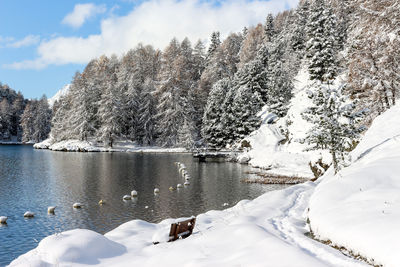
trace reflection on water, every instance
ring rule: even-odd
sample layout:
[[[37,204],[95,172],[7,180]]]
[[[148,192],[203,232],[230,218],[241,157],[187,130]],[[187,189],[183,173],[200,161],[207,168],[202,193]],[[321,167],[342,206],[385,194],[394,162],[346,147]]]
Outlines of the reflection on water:
[[[38,241],[51,234],[76,228],[85,228],[105,233],[125,222],[134,219],[141,219],[152,222],[158,222],[164,219],[191,216],[213,209],[223,209],[223,203],[227,203],[231,206],[243,199],[253,199],[265,192],[283,187],[278,185],[264,185],[240,183],[248,166],[231,163],[200,163],[193,159],[190,154],[142,154],[120,153],[70,153],[35,150],[30,146],[0,146],[0,216],[9,216],[8,225],[0,226],[0,266],[6,265],[13,259],[37,246]],[[178,173],[175,161],[184,162],[191,177],[190,186],[172,192],[167,188],[185,182]],[[123,201],[122,197],[134,189],[138,191],[138,198],[131,201]],[[23,213],[28,210],[35,212],[35,219],[23,219]],[[47,206],[57,206],[55,215],[47,214]],[[77,201],[84,205],[82,209],[76,210],[71,207]],[[155,187],[161,188],[159,195],[154,195],[153,191]],[[101,198],[107,203],[101,206],[97,205]]]

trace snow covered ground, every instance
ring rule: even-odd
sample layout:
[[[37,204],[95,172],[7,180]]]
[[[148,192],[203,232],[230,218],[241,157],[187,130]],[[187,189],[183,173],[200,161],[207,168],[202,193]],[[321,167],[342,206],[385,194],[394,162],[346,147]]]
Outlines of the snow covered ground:
[[[162,237],[169,232],[170,223],[177,221],[173,219],[165,220],[158,224],[152,224],[137,219],[124,224],[103,236],[94,232],[87,230],[78,229],[47,237],[40,242],[37,248],[11,262],[11,266],[46,266],[50,265],[65,266],[83,266],[88,265],[111,266],[262,266],[364,266],[364,264],[347,257],[338,251],[313,240],[304,235],[308,230],[306,223],[306,212],[308,200],[314,189],[315,184],[310,182],[294,186],[281,191],[270,192],[252,201],[243,200],[233,207],[222,211],[212,211],[198,215],[193,235],[186,239],[168,243],[163,242],[157,245],[153,245],[152,241],[162,241]]]
[[[149,153],[166,153],[164,152],[173,153],[180,153],[187,152],[187,150],[183,148],[171,148],[149,147],[145,147],[139,146],[135,143],[126,141],[120,142],[115,142],[112,148],[107,148],[93,141],[70,140],[54,143],[49,139],[45,139],[43,142],[35,144],[33,148],[40,149],[47,149],[55,151],[85,152],[135,152],[140,153],[144,152]]]
[[[308,147],[304,140],[308,131],[313,126],[301,117],[302,112],[313,103],[306,92],[313,89],[309,87],[310,82],[307,68],[300,71],[295,80],[295,88],[293,94],[294,96],[291,101],[288,112],[286,116],[273,123],[268,123],[271,115],[267,112],[266,107],[260,112],[262,123],[261,127],[246,138],[250,143],[252,148],[249,152],[239,156],[239,161],[245,161],[241,158],[250,159],[249,163],[253,166],[272,170],[268,171],[275,174],[290,176],[297,176],[307,178],[315,178],[309,166],[310,162],[314,163],[320,159],[325,163],[330,163],[331,157],[327,151],[305,151]],[[340,77],[335,83],[340,83]]]
[[[400,239],[400,128],[399,120],[400,114],[400,105],[397,105],[376,118],[358,146],[351,154],[352,158],[352,165],[340,171],[335,177],[331,171],[323,176],[311,199],[309,216],[312,229],[317,238],[324,240],[330,240],[334,245],[343,246],[357,254],[367,258],[373,263],[388,266],[400,266],[400,256],[398,252]]]

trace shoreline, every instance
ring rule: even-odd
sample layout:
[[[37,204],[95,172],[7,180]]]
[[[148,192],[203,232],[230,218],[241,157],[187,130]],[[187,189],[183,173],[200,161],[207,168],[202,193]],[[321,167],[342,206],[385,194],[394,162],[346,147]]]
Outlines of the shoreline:
[[[53,151],[68,152],[118,152],[141,153],[192,153],[184,148],[165,148],[154,146],[138,146],[136,143],[128,141],[116,141],[113,147],[105,147],[93,141],[68,140],[64,141],[57,142],[53,142],[48,139],[38,143],[34,144],[33,147],[35,149],[45,149]]]

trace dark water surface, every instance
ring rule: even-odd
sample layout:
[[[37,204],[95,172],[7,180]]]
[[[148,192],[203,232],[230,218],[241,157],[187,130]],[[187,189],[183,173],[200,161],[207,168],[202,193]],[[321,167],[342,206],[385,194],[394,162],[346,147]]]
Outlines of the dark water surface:
[[[199,163],[189,154],[147,154],[125,153],[75,153],[55,152],[44,150],[35,150],[30,146],[0,145],[0,215],[9,217],[7,225],[0,225],[0,266],[6,265],[20,255],[36,247],[39,241],[51,234],[76,228],[90,229],[103,234],[132,219],[141,219],[152,222],[158,222],[164,219],[191,216],[214,209],[224,209],[223,204],[228,202],[230,207],[243,199],[253,199],[267,191],[283,188],[278,185],[241,184],[240,179],[245,178],[248,166],[231,163]],[[185,181],[178,173],[175,161],[184,162],[192,178],[190,186],[171,192],[169,188]],[[138,191],[138,199],[123,202],[122,197],[133,189]],[[23,214],[28,210],[35,213],[34,219],[24,219]],[[47,214],[47,206],[57,206],[55,215]],[[84,204],[83,208],[78,210],[71,208],[76,201]],[[107,203],[102,206],[97,205],[100,199],[104,199]],[[160,194],[154,195],[154,187],[160,188]]]

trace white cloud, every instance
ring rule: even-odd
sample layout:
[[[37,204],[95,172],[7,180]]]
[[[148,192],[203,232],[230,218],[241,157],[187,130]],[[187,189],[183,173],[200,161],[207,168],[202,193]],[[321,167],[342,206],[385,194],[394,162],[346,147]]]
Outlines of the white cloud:
[[[197,0],[149,0],[138,5],[126,16],[117,17],[113,16],[101,22],[101,34],[91,35],[85,38],[79,37],[57,37],[41,43],[38,49],[39,58],[26,64],[15,63],[7,66],[17,68],[42,68],[50,64],[56,65],[74,63],[84,64],[103,54],[109,55],[113,53],[121,54],[134,47],[139,43],[150,44],[161,49],[165,47],[174,36],[181,40],[186,36],[193,42],[199,39],[208,39],[212,31],[220,30],[222,37],[232,32],[241,31],[244,26],[253,25],[263,21],[268,13],[275,13],[297,5],[298,0],[271,0],[267,1],[255,0],[243,0],[223,1],[218,4]]]
[[[31,46],[39,43],[40,41],[40,36],[34,35],[29,35],[20,40],[7,43],[7,47],[16,48],[24,47],[29,46]]]
[[[107,11],[105,5],[96,5],[92,3],[88,3],[86,4],[76,4],[73,11],[65,16],[62,22],[62,23],[70,26],[74,28],[80,28],[86,21],[88,19],[98,14],[101,14]]]

